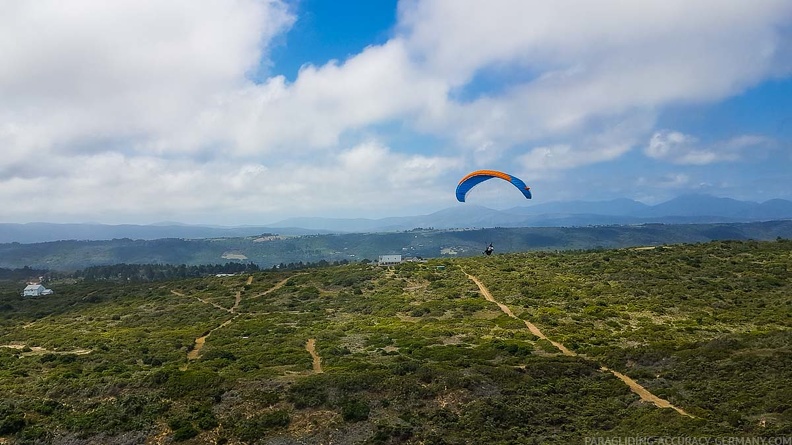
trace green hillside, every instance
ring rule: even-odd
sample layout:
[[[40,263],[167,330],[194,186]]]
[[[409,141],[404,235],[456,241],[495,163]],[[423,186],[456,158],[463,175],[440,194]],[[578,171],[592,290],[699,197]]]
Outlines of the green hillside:
[[[407,263],[388,269],[360,263],[297,271],[270,271],[224,277],[123,284],[87,281],[47,283],[56,294],[37,298],[20,298],[21,283],[13,279],[0,282],[0,443],[111,444],[143,443],[382,444],[441,444],[584,443],[585,439],[641,436],[792,437],[792,240],[730,241],[609,250],[516,253]],[[629,387],[629,378],[643,389]]]
[[[404,232],[298,236],[294,237],[268,236],[204,239],[168,239],[146,240],[119,239],[104,241],[64,241],[29,244],[0,244],[0,268],[21,268],[26,266],[57,271],[68,271],[96,265],[111,265],[123,263],[146,264],[178,264],[195,265],[225,263],[231,261],[254,263],[262,268],[270,268],[281,264],[373,260],[384,254],[402,254],[406,256],[427,258],[479,256],[487,243],[493,243],[498,253],[538,250],[590,249],[705,242],[713,240],[774,240],[779,237],[792,239],[792,220],[749,223],[651,225],[622,226],[494,228],[471,230],[446,230],[416,229]]]

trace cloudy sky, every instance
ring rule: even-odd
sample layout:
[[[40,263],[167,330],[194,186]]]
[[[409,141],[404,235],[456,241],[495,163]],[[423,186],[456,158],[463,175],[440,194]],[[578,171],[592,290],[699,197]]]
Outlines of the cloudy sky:
[[[785,0],[644,0],[540,1],[518,0],[373,1],[267,0],[0,0],[0,222],[58,222],[151,223],[165,221],[230,225],[271,223],[290,216],[377,217],[423,214],[458,205],[453,194],[458,180],[472,169],[499,169],[521,177],[533,190],[532,202],[503,184],[482,184],[468,202],[500,208],[562,200],[602,200],[625,197],[653,204],[690,192],[747,200],[792,199],[792,2]]]

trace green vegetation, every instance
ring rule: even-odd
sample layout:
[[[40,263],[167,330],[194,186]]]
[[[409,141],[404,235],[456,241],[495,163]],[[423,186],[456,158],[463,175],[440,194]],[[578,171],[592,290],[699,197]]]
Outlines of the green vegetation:
[[[435,443],[583,443],[584,436],[727,436],[774,437],[792,434],[792,240],[725,241],[646,248],[507,254],[407,263],[388,269],[360,263],[299,270],[268,270],[236,275],[150,282],[73,280],[52,285],[56,295],[23,299],[18,274],[0,282],[0,438],[10,443],[142,443],[158,437],[179,443]],[[616,377],[599,369],[603,365],[630,376],[654,394],[694,415],[694,419],[644,402]],[[465,273],[475,276],[520,319],[511,318],[483,296]],[[521,320],[533,322],[544,334],[580,355],[564,356],[548,341],[535,337]],[[315,339],[323,373],[314,372],[306,340]]]

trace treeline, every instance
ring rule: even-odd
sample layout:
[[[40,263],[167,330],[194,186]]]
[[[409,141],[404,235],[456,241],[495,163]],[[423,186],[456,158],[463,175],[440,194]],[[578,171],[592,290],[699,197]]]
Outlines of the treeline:
[[[182,264],[178,265],[164,264],[120,264],[100,266],[93,266],[68,274],[69,278],[88,280],[127,281],[140,282],[173,280],[187,278],[194,278],[220,274],[240,274],[257,272],[262,270],[256,263],[227,262],[223,264],[189,265]],[[343,260],[331,262],[324,260],[316,262],[299,262],[281,263],[272,267],[271,270],[295,270],[335,266],[348,264],[349,260]]]
[[[36,269],[26,266],[22,268],[10,269],[4,268],[0,268],[0,280],[25,280],[30,279],[41,276],[45,276],[49,271],[44,269]]]
[[[137,282],[158,281],[188,278],[194,278],[218,274],[231,274],[256,272],[260,270],[259,266],[253,263],[240,263],[228,262],[224,264],[191,265],[151,264],[120,264],[101,266],[92,266],[68,275],[72,278],[88,280],[133,281]]]
[[[276,265],[272,266],[271,270],[297,270],[311,268],[317,268],[334,266],[345,265],[350,263],[347,259],[330,262],[325,260],[321,260],[316,262],[291,262],[287,264],[282,262]],[[365,259],[361,262],[364,264],[370,263],[371,260]]]
[[[29,280],[41,277],[46,281],[61,279],[79,279],[89,281],[148,282],[173,280],[202,277],[219,274],[240,274],[256,272],[263,270],[256,264],[252,263],[228,262],[224,264],[191,265],[181,264],[130,264],[124,263],[109,265],[92,266],[73,272],[59,272],[28,267],[14,269],[0,268],[0,280]],[[332,261],[321,260],[316,262],[298,262],[282,263],[272,266],[270,270],[297,270],[335,266],[349,264],[348,260]],[[362,262],[369,263],[369,259]]]

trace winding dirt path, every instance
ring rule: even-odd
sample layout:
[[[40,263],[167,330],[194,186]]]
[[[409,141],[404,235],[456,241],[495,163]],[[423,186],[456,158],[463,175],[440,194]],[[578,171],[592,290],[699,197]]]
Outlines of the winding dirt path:
[[[187,354],[187,358],[188,362],[200,358],[202,350],[208,337],[215,331],[229,325],[240,315],[236,312],[242,299],[242,291],[240,290],[235,293],[235,304],[230,308],[226,308],[215,303],[198,297],[192,297],[204,303],[236,315],[206,333],[206,334],[195,339],[193,347]],[[184,293],[175,290],[171,290],[171,293],[179,296],[186,297]],[[252,283],[253,277],[249,276],[246,282],[248,285]],[[187,369],[187,364],[180,369],[185,370]]]
[[[323,370],[321,366],[321,358],[316,351],[315,345],[316,341],[313,337],[307,340],[306,347],[305,347],[311,356],[313,360],[312,366],[314,373],[323,373]]]
[[[250,299],[261,297],[268,294],[273,292],[284,286],[292,277],[305,274],[304,271],[303,273],[299,273],[286,278],[275,284],[274,286],[267,290],[263,292],[250,297]]]
[[[228,311],[235,314],[241,301],[241,299],[242,291],[237,291],[235,295],[235,302],[231,309]]]
[[[191,296],[187,295],[182,292],[174,290],[171,290],[171,293],[178,296],[192,298],[196,299],[201,302],[205,304],[210,305],[218,309],[229,312],[233,313],[233,309],[227,308],[215,303],[201,298],[196,296]]]
[[[696,417],[675,406],[666,400],[658,397],[650,392],[631,378],[617,371],[608,368],[600,364],[600,371],[609,372],[622,381],[636,394],[644,401],[652,403],[659,408],[670,408],[675,410],[681,415],[693,418]],[[518,317],[505,305],[495,300],[484,284],[476,277],[467,273],[463,270],[464,274],[477,285],[480,291],[487,301],[495,303],[506,314],[510,317],[523,321],[532,334],[540,338],[548,341],[561,351],[561,353],[567,356],[579,356],[575,352],[571,351],[560,343],[551,340],[540,331],[538,327],[526,320],[523,320]]]
[[[235,297],[235,302],[231,309],[228,311],[232,313],[236,313],[236,312],[242,299],[242,290],[240,290],[236,292]],[[253,277],[252,275],[248,277],[246,281],[246,285],[251,285],[253,281]]]
[[[465,275],[475,283],[479,288],[486,300],[497,304],[502,311],[510,317],[522,321],[530,331],[532,334],[541,339],[547,340],[563,353],[564,355],[571,356],[576,356],[577,354],[571,351],[563,345],[548,338],[541,332],[537,326],[526,320],[523,320],[518,317],[505,305],[495,300],[489,291],[477,277],[470,275],[465,272]]]
[[[194,360],[200,357],[200,353],[202,349],[205,344],[206,340],[211,334],[211,333],[232,323],[238,316],[238,315],[228,320],[216,327],[212,329],[203,336],[196,338],[194,344],[193,348],[188,352],[187,357],[188,360]]]
[[[686,412],[680,408],[673,405],[664,399],[657,397],[631,378],[617,371],[608,368],[604,366],[601,366],[600,370],[610,372],[625,383],[635,393],[644,401],[648,401],[660,408],[669,408],[673,409],[683,416],[687,416],[692,418],[696,417]]]
[[[197,297],[191,297],[205,303],[235,315],[216,327],[210,330],[204,335],[196,338],[192,349],[187,354],[187,361],[189,362],[200,358],[202,349],[211,333],[229,325],[241,315],[238,311],[238,307],[242,300],[242,290],[238,290],[235,296],[235,304],[230,308],[226,308],[204,299]],[[272,292],[283,286],[292,277],[288,277],[275,284],[273,287],[264,292],[250,298],[254,298],[262,296]],[[189,296],[176,290],[170,290],[173,294],[184,297]],[[249,276],[246,282],[248,286],[253,282],[253,276]],[[189,365],[186,364],[179,369],[186,370]]]

